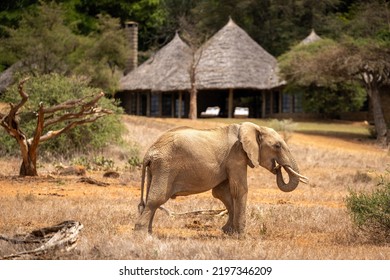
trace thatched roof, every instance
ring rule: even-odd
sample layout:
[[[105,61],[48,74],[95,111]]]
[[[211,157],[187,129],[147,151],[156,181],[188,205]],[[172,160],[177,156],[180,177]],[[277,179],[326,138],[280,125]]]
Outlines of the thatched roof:
[[[191,86],[189,71],[193,60],[193,53],[190,47],[182,41],[178,34],[176,34],[173,40],[157,52],[141,65],[129,73],[120,80],[120,90],[123,91],[127,90],[132,91],[138,90],[165,91],[190,90]]]
[[[303,39],[300,43],[305,45],[322,39],[320,36],[318,36],[314,30],[315,29],[312,29],[310,34],[304,39]]]
[[[242,29],[238,26],[230,19],[228,23],[202,46],[197,52],[195,61],[199,60],[196,66],[196,76],[195,74],[196,86],[199,89],[219,89],[236,88],[259,89],[269,89],[277,87],[285,83],[277,77],[277,60],[257,43]]]

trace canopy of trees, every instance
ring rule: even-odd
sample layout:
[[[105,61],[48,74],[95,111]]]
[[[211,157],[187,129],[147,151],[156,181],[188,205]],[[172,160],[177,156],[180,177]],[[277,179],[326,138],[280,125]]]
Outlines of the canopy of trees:
[[[351,104],[355,108],[361,106],[363,87],[373,100],[376,129],[381,138],[386,137],[386,126],[379,110],[374,104],[380,102],[376,97],[376,91],[389,80],[388,58],[390,37],[390,20],[389,1],[385,0],[213,0],[119,0],[115,1],[103,0],[90,1],[84,0],[3,0],[0,4],[0,72],[18,61],[23,61],[26,72],[39,74],[58,73],[65,75],[83,75],[89,79],[91,85],[102,88],[106,92],[115,93],[117,78],[123,70],[128,50],[127,43],[122,30],[125,22],[129,20],[139,22],[139,49],[147,58],[148,52],[159,48],[171,39],[177,30],[189,42],[196,47],[222,27],[230,17],[264,48],[274,56],[281,57],[282,71],[291,86],[311,88],[315,99],[342,95],[341,105]],[[309,49],[304,50],[296,45],[309,34],[311,29],[315,29],[320,36],[328,39]],[[313,62],[293,64],[303,56]],[[314,68],[303,69],[295,66],[310,66]],[[318,104],[326,104],[325,100],[319,100]]]
[[[374,25],[376,31],[385,25],[388,28],[381,33],[382,38],[388,36],[389,14],[387,0],[276,0],[272,1],[266,0],[201,0],[197,1],[187,0],[119,0],[115,1],[101,0],[92,1],[82,0],[3,0],[0,4],[0,37],[10,37],[9,28],[16,29],[22,28],[26,34],[34,31],[34,26],[42,25],[46,22],[52,22],[45,26],[61,33],[53,36],[63,37],[58,43],[67,38],[66,44],[68,53],[78,46],[74,41],[81,41],[91,37],[97,37],[108,28],[101,28],[101,20],[107,20],[106,16],[117,19],[122,24],[130,19],[139,23],[140,33],[139,46],[142,51],[158,48],[172,38],[177,31],[199,38],[208,37],[224,26],[230,17],[245,30],[262,46],[274,56],[278,56],[286,52],[291,47],[308,35],[312,27],[322,36],[334,39],[346,34],[358,37],[371,37]],[[2,54],[0,64],[4,67],[9,65],[17,58]],[[50,35],[34,33],[37,37]],[[111,30],[118,28],[111,24]],[[76,40],[74,35],[82,36]],[[106,15],[103,19],[99,14]],[[38,22],[32,22],[32,17]],[[33,24],[28,30],[28,24]]]

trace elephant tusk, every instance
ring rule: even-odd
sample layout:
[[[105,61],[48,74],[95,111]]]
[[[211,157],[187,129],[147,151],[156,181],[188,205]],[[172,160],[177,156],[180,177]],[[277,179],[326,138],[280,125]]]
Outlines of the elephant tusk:
[[[298,177],[301,182],[307,184],[309,183],[309,179],[306,177],[300,174],[295,171],[290,167],[288,166],[284,166],[285,169],[289,169],[287,170],[293,174]]]
[[[301,182],[305,184],[309,184],[309,179],[307,177],[301,178],[302,177],[299,178],[300,182]]]

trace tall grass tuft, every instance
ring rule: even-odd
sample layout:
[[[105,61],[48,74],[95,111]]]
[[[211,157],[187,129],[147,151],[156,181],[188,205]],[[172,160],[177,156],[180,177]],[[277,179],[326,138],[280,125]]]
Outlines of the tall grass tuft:
[[[358,193],[350,190],[350,194],[346,199],[346,205],[352,219],[355,224],[358,228],[369,241],[376,243],[390,243],[390,182],[389,178],[385,176],[381,176],[380,182],[377,189],[370,193]],[[390,175],[390,170],[386,172]]]

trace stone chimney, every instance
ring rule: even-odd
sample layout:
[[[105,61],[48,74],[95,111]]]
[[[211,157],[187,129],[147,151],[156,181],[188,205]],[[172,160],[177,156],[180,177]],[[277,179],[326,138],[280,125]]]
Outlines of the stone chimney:
[[[125,23],[125,27],[127,38],[129,42],[130,49],[129,52],[129,56],[128,60],[126,64],[125,75],[134,69],[138,66],[138,23],[133,21],[128,21]]]

